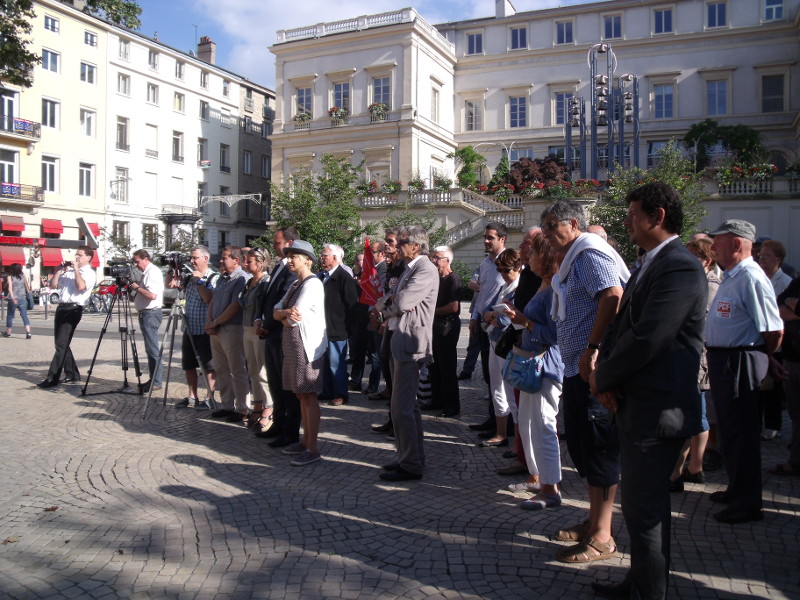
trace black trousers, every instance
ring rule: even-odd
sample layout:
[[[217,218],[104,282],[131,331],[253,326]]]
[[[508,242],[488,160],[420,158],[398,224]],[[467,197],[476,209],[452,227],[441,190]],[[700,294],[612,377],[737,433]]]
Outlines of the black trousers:
[[[460,398],[457,368],[457,344],[460,333],[460,319],[456,316],[447,318],[455,321],[450,332],[444,336],[433,334],[432,343],[433,362],[429,367],[432,397],[432,404],[447,410],[460,411]]]
[[[669,478],[686,438],[647,438],[619,430],[621,458],[621,497],[622,511],[630,538],[631,569],[627,577],[633,588],[632,598],[644,600],[663,600],[667,595],[668,578],[670,563],[671,515],[669,484]]]
[[[283,356],[280,335],[265,339],[265,363],[268,380],[268,384],[274,405],[273,410],[273,415],[274,426],[279,428],[285,437],[298,441],[301,420],[300,403],[295,393],[282,388],[282,370]]]
[[[63,371],[66,378],[78,379],[79,373],[70,346],[76,328],[82,318],[83,306],[60,306],[56,310],[54,322],[54,338],[55,352],[48,371],[47,380],[58,381]]]

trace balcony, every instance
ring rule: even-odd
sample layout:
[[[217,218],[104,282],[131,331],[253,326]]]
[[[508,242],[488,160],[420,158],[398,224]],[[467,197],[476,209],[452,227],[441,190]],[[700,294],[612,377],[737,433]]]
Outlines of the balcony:
[[[176,154],[173,154],[172,156],[172,160],[173,162],[182,163],[184,162],[184,157]]]
[[[0,131],[21,139],[34,140],[39,140],[41,136],[41,123],[14,117],[10,115],[0,115]]]
[[[145,156],[149,158],[158,158],[159,154],[157,150],[146,149],[145,152]]]
[[[231,168],[230,166],[220,165],[219,170],[220,168],[220,172],[226,173],[230,173],[231,172]]]
[[[116,144],[116,149],[128,152],[130,150],[130,146],[131,145],[117,141]]]
[[[2,182],[0,185],[0,203],[8,204],[36,206],[44,204],[44,192],[43,187],[16,183]]]
[[[187,224],[192,225],[203,217],[199,209],[181,205],[169,204],[165,204],[161,206],[161,212],[155,216],[162,221],[169,224]]]

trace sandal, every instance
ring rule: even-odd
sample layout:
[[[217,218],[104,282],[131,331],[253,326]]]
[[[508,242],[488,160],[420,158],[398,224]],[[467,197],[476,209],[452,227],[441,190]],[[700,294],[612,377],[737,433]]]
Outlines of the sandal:
[[[577,542],[582,540],[588,533],[590,524],[588,520],[564,529],[560,529],[550,536],[551,541],[562,541],[566,542],[568,541]]]
[[[574,564],[585,563],[612,558],[617,552],[617,548],[612,537],[607,543],[602,543],[589,536],[587,539],[572,546],[560,550],[555,553],[556,559],[561,562]]]
[[[264,433],[268,431],[272,428],[273,422],[273,414],[268,416],[260,416],[256,423],[254,427],[257,432]]]
[[[782,464],[778,464],[768,470],[771,474],[783,476],[799,476],[800,472],[792,467],[791,464],[783,463]]]
[[[261,416],[261,411],[250,411],[244,419],[245,423],[245,427],[252,428],[256,427],[260,420]]]

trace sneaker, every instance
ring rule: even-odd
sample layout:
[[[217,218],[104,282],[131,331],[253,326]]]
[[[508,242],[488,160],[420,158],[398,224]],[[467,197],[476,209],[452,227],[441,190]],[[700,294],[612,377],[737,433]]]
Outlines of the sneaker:
[[[540,493],[527,500],[520,503],[519,507],[525,510],[538,510],[557,507],[562,504],[562,495],[558,492],[555,494],[550,494]]]
[[[534,484],[525,482],[507,485],[507,490],[514,492],[530,492],[537,493],[541,491],[541,485]]]
[[[26,334],[26,339],[32,339],[32,335],[29,333]]]
[[[701,484],[705,484],[705,479],[704,472],[700,471],[697,473],[691,473],[688,469],[688,467],[685,467],[682,472],[681,479],[685,482]]]
[[[317,452],[313,452],[309,450],[305,450],[302,454],[299,454],[296,458],[292,460],[290,464],[297,466],[304,466],[310,464],[319,460],[321,460],[321,455]]]
[[[196,406],[198,402],[196,398],[189,397],[185,397],[180,401],[175,403],[175,408],[188,408],[191,406]]]
[[[202,401],[197,400],[194,405],[194,409],[198,411],[205,411],[210,410],[210,406],[208,400]]]
[[[307,451],[306,447],[302,443],[298,442],[291,445],[287,446],[282,449],[282,453],[286,455],[301,455]]]

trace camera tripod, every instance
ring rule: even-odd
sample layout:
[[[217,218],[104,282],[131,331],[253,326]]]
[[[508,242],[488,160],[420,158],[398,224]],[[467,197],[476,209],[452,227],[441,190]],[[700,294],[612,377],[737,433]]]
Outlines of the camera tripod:
[[[129,368],[128,351],[128,342],[130,342],[130,348],[138,384],[138,394],[143,395],[143,385],[141,379],[142,374],[135,339],[135,330],[130,312],[130,303],[127,293],[127,286],[123,286],[120,281],[117,281],[117,287],[113,294],[101,331],[87,375],[84,385],[81,391],[81,396],[86,396],[88,387],[103,338],[114,316],[116,307],[121,350],[121,368],[123,372],[123,387],[115,392],[127,392],[130,387],[127,373]],[[94,392],[90,395],[104,394],[108,392]]]
[[[179,322],[183,324],[184,331],[191,332],[184,308],[184,293],[182,289],[178,294],[178,298],[172,306],[162,338],[159,349],[158,362],[162,362],[168,335],[169,337],[169,355],[167,363],[166,375],[164,379],[164,388],[163,405],[166,405],[174,349],[175,335]],[[189,332],[188,337],[205,386],[207,391],[207,398],[211,409],[215,408],[215,403],[208,382],[207,373],[195,344],[193,337]],[[148,393],[142,415],[145,418],[152,393],[152,386]]]

